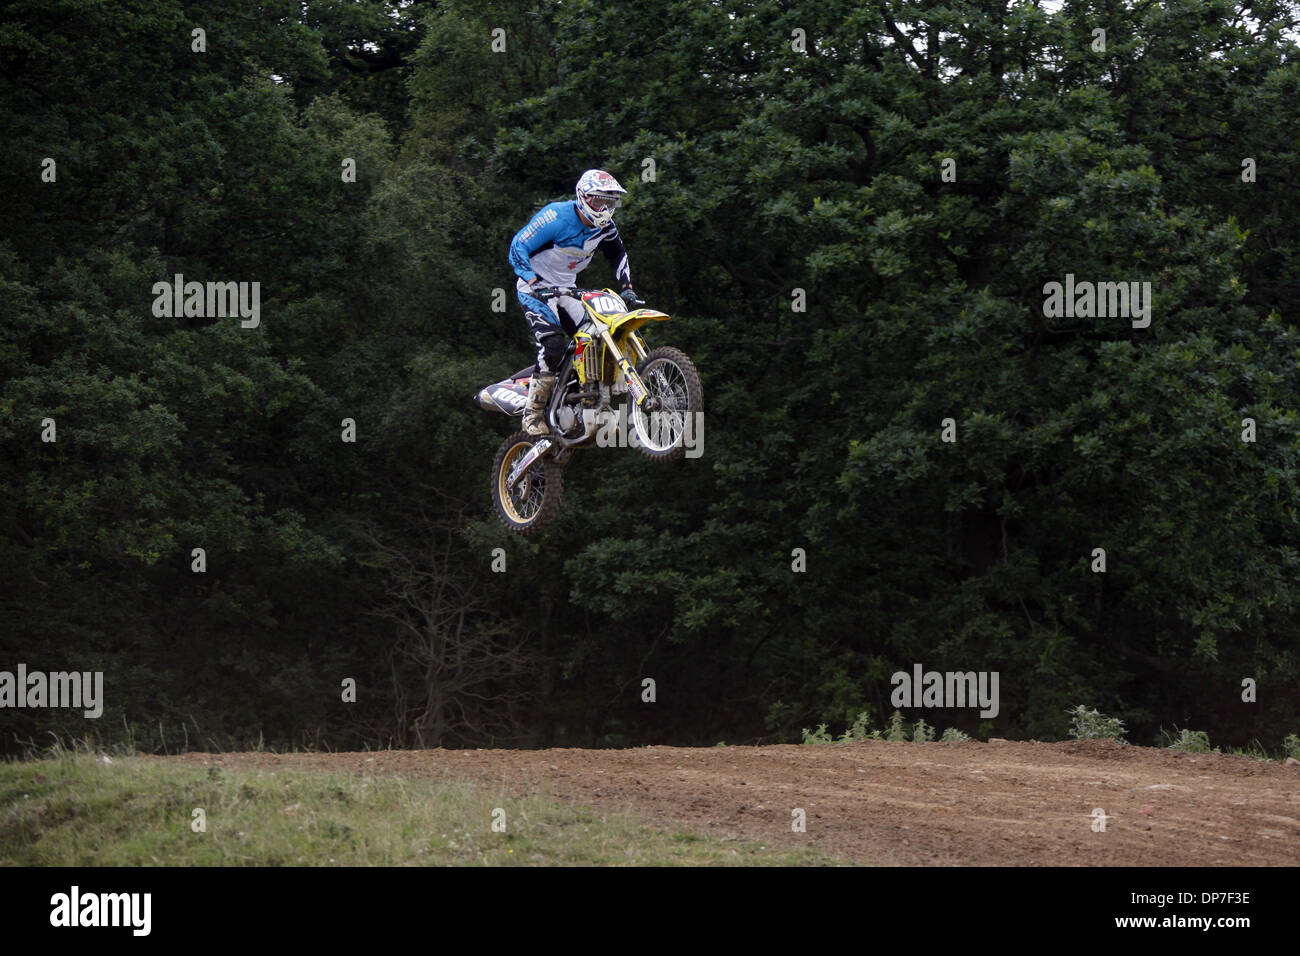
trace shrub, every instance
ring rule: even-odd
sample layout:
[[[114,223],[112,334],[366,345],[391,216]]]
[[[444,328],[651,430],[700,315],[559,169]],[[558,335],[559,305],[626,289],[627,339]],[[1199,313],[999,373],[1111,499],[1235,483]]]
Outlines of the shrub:
[[[1078,705],[1071,711],[1065,712],[1073,717],[1069,736],[1079,739],[1111,739],[1123,742],[1124,722],[1117,718],[1112,718],[1100,713],[1095,709],[1089,710],[1082,705]]]
[[[827,729],[827,723],[820,723],[814,733],[807,728],[802,729],[803,744],[808,744],[815,745],[832,743],[833,739]]]
[[[1208,733],[1204,731],[1193,731],[1181,729],[1177,738],[1173,738],[1167,749],[1177,750],[1194,753],[1209,753],[1218,752],[1217,748],[1212,748],[1208,737]]]

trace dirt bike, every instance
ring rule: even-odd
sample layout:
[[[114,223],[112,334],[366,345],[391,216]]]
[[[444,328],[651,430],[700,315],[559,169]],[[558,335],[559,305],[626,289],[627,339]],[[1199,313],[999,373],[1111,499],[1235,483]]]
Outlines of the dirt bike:
[[[578,449],[595,443],[603,445],[621,425],[628,443],[655,462],[679,461],[702,426],[703,392],[699,374],[689,357],[676,348],[663,346],[648,350],[637,330],[648,322],[668,320],[668,314],[645,308],[628,309],[622,297],[611,289],[534,289],[532,294],[544,300],[570,295],[580,301],[585,311],[556,375],[556,382],[544,415],[551,434],[535,437],[521,430],[509,436],[499,447],[492,468],[492,496],[499,518],[509,530],[527,536],[542,530],[556,515],[561,498],[564,469]],[[483,409],[523,417],[533,365],[478,391],[473,399]]]

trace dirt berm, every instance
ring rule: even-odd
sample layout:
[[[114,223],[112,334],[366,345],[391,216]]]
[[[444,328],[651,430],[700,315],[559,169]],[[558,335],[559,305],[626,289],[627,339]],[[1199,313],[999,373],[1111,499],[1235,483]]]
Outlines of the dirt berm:
[[[683,748],[661,746],[621,750],[439,750],[320,754],[190,754],[171,759],[230,767],[289,768],[478,779],[517,794],[543,792],[605,812],[633,812],[652,824],[779,846],[810,846],[845,861],[887,865],[1300,865],[1300,766],[1213,754],[1193,754],[1100,741],[1070,742],[865,743],[798,746]],[[805,811],[806,833],[792,830],[795,809]],[[1104,816],[1104,833],[1094,829],[1098,809]]]

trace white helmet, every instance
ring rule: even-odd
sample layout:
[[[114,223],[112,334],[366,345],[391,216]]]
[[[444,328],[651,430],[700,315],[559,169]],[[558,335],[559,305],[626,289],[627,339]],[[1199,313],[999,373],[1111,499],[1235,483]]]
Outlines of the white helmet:
[[[585,172],[578,181],[575,190],[577,204],[586,217],[597,227],[607,226],[613,219],[614,210],[618,208],[626,191],[613,176],[602,170],[592,169]]]

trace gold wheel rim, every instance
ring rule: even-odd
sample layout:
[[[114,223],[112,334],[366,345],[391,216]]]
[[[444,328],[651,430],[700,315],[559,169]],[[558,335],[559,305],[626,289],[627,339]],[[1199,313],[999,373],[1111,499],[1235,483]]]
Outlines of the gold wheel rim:
[[[539,501],[532,515],[528,517],[522,516],[515,504],[515,499],[508,488],[506,479],[513,465],[519,457],[533,447],[527,442],[519,442],[510,448],[504,456],[498,476],[498,496],[504,510],[509,518],[517,524],[530,524],[541,510]],[[530,468],[530,474],[521,477],[515,487],[520,490],[520,500],[531,501],[535,486],[535,481]]]

